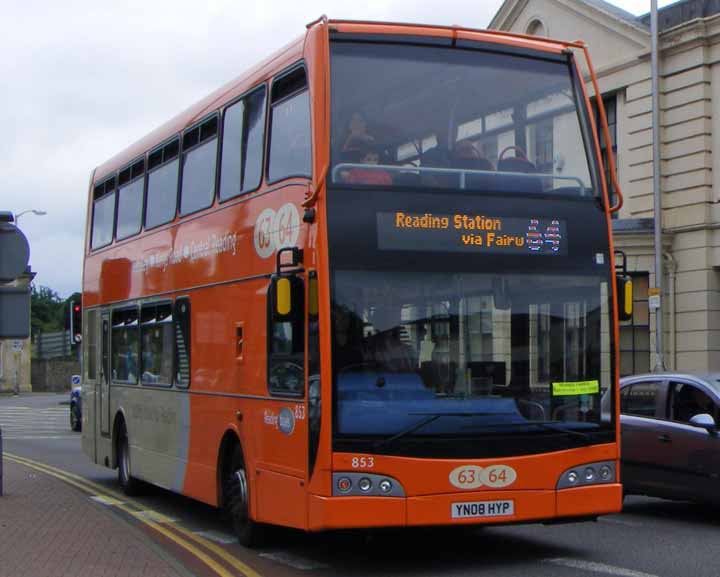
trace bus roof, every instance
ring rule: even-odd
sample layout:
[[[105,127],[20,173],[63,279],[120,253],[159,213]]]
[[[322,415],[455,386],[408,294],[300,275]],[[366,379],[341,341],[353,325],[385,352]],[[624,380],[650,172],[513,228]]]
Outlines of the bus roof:
[[[303,35],[191,106],[96,168],[94,172],[94,182],[98,182],[179,133],[207,115],[217,110],[258,83],[267,79],[302,56],[306,35]],[[511,33],[465,28],[458,26],[446,26],[363,21],[329,20],[328,25],[332,32],[353,34],[384,35],[402,35],[423,36],[500,44],[553,53],[558,53],[569,48],[581,48],[582,42],[565,42]],[[324,17],[307,25],[308,29],[325,21]]]

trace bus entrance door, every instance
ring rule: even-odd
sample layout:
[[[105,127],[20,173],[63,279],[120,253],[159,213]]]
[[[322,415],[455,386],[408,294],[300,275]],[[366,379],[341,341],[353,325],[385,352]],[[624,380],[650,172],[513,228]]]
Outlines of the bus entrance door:
[[[100,383],[96,399],[97,413],[99,417],[96,422],[99,424],[101,436],[110,437],[110,405],[109,401],[110,361],[110,321],[108,312],[102,313],[102,331],[101,354]]]
[[[300,275],[284,274],[274,276],[269,287],[268,303],[269,307],[267,385],[271,400],[267,401],[262,416],[264,434],[259,436],[258,469],[262,469],[257,477],[257,499],[259,520],[306,529],[307,519],[306,495],[308,440],[307,400],[305,380],[305,315],[304,280]]]

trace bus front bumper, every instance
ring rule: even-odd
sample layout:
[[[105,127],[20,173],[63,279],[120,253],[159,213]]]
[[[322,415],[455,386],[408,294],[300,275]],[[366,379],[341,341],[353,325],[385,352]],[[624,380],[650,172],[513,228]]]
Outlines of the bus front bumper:
[[[546,521],[593,517],[599,515],[619,512],[622,507],[622,487],[619,483],[598,485],[557,490],[500,491],[470,492],[404,497],[326,497],[310,494],[309,507],[309,530],[314,531],[334,529],[471,524],[499,524]]]

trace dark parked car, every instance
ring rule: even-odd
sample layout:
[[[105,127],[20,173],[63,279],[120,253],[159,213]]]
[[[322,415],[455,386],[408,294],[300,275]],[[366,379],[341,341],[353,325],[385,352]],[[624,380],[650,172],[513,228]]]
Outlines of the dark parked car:
[[[620,382],[622,465],[622,481],[626,494],[642,494],[674,499],[720,504],[720,436],[718,430],[720,419],[720,373],[702,376],[676,373],[657,373],[624,377]],[[603,401],[603,409],[609,410],[610,397],[606,395]]]
[[[80,386],[76,387],[73,387],[71,391],[70,402],[70,426],[73,431],[81,431],[82,425],[82,411],[81,388]]]

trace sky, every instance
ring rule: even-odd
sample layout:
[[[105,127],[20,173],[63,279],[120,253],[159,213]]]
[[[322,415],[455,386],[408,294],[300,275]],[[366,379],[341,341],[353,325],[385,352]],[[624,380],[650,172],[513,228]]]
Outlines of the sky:
[[[487,27],[503,0],[445,0],[441,3],[412,0],[321,0],[252,2],[248,0],[103,0],[25,0],[4,4],[0,64],[0,124],[4,132],[0,144],[0,209],[17,213],[31,209],[46,211],[46,215],[23,214],[18,223],[31,245],[30,265],[36,274],[35,286],[48,286],[64,298],[81,289],[82,262],[88,184],[92,169],[226,82],[302,34],[306,24],[324,14],[331,18],[374,20]],[[650,1],[620,0],[612,3],[636,15],[650,12]]]

